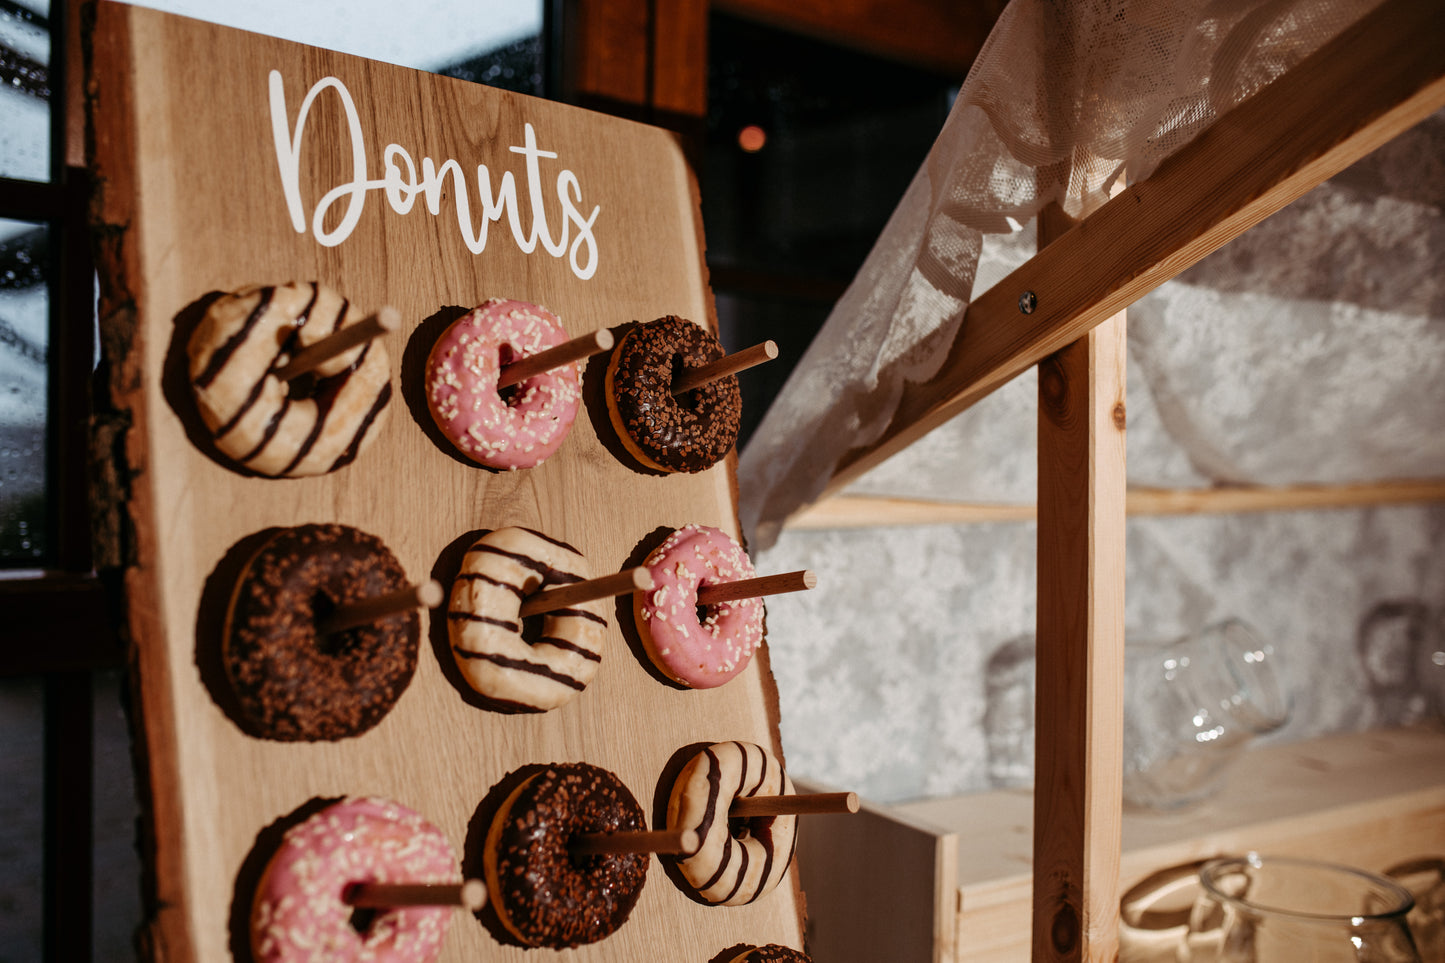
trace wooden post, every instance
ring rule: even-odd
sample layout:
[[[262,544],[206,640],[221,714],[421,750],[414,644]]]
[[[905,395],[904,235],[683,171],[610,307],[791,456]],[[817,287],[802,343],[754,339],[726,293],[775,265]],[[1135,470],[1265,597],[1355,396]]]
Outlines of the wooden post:
[[[633,0],[581,0],[565,6],[569,13],[563,32],[568,49],[563,56],[562,97],[581,105],[673,128],[698,128],[696,135],[706,108],[707,23],[708,5],[704,0],[675,0],[662,4],[637,3]]]
[[[1125,475],[1125,323],[1122,311],[1039,363],[1036,765],[1034,811],[1032,960],[1039,961],[1113,961],[1117,955],[1121,808]],[[1073,225],[1053,206],[1039,216],[1039,243],[1042,247]],[[1041,304],[1051,292],[1032,292]]]

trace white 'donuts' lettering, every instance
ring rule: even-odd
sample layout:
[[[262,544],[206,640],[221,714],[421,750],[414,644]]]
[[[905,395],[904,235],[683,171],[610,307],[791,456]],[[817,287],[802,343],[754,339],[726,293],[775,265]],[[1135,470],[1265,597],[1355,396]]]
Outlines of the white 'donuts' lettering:
[[[273,136],[281,183],[292,225],[299,234],[309,230],[300,184],[300,158],[308,114],[317,97],[329,88],[335,91],[343,111],[351,150],[351,179],[327,190],[315,204],[309,227],[317,242],[326,247],[338,246],[349,237],[361,217],[368,192],[382,189],[393,212],[407,215],[420,193],[432,215],[439,215],[449,175],[460,236],[472,254],[481,254],[487,245],[489,225],[506,217],[514,241],[522,252],[532,254],[539,242],[548,255],[559,258],[566,254],[573,273],[582,281],[591,278],[597,269],[598,253],[593,228],[601,209],[597,204],[584,217],[580,182],[572,170],[564,168],[556,173],[555,191],[562,217],[556,237],[549,225],[544,191],[542,161],[558,159],[558,153],[540,149],[532,124],[524,123],[524,143],[507,149],[525,157],[526,196],[531,210],[530,228],[524,228],[516,181],[512,171],[503,171],[494,185],[487,165],[476,165],[476,196],[482,218],[474,223],[471,196],[464,170],[460,162],[448,158],[439,165],[429,156],[422,156],[420,170],[406,149],[392,142],[383,151],[383,178],[370,180],[366,148],[360,118],[351,95],[340,79],[329,76],[313,84],[300,104],[293,129],[287,107],[283,78],[277,69],[269,73],[270,108]],[[333,208],[344,204],[332,228],[325,227]]]

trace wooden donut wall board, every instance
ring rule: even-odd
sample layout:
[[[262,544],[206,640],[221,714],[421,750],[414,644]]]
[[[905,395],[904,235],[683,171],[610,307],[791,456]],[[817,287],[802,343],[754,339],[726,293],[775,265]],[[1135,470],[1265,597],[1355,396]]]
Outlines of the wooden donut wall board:
[[[115,434],[97,500],[120,520],[99,551],[120,560],[135,687],[135,737],[145,765],[153,914],[143,935],[150,956],[168,961],[246,959],[245,918],[257,872],[279,828],[319,799],[377,794],[409,805],[441,828],[471,865],[489,792],[527,765],[583,761],[614,771],[640,800],[652,825],[682,747],[738,738],[778,749],[775,688],[764,650],[742,675],[718,689],[688,692],[661,681],[624,625],[627,599],[613,609],[599,674],[572,702],[544,714],[505,714],[477,707],[450,669],[442,609],[423,615],[418,667],[409,688],[375,729],[338,742],[286,743],[247,735],[232,715],[218,653],[228,583],[258,532],[306,523],[341,522],[380,537],[416,582],[454,566],[470,532],[519,524],[574,544],[600,575],[636,563],[666,530],[696,521],[738,534],[732,459],[698,475],[662,475],[638,467],[615,440],[600,387],[605,354],[584,367],[584,409],[558,453],[536,468],[500,474],[466,463],[440,443],[419,393],[420,365],[444,322],[492,296],[534,301],[559,315],[570,337],[674,313],[713,326],[695,185],[674,138],[665,131],[503,91],[120,4],[99,2],[91,32],[90,103],[102,285],[102,326]],[[394,371],[391,413],[370,451],[335,473],[292,480],[247,476],[210,451],[184,376],[185,339],[214,293],[293,280],[323,282],[366,309],[392,304],[405,320],[385,341]],[[529,950],[496,935],[484,920],[456,910],[443,960],[710,961],[738,943],[802,945],[802,904],[795,868],[783,885],[748,907],[708,907],[687,896],[655,856],[633,917],[612,937],[571,951]],[[435,196],[387,196],[384,157],[405,168],[404,153],[418,174],[438,170]],[[478,181],[516,206],[487,223]],[[535,227],[554,243],[527,244]]]

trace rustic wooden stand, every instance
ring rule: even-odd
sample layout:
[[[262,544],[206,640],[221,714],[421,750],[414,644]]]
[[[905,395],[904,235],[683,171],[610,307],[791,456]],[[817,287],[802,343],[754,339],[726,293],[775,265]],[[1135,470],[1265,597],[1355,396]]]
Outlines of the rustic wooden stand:
[[[506,715],[478,708],[450,669],[444,631],[425,617],[417,675],[394,709],[372,732],[335,743],[285,744],[247,736],[228,713],[215,653],[228,583],[251,536],[268,528],[314,522],[344,522],[381,537],[415,581],[443,574],[470,532],[524,524],[575,544],[602,574],[635,563],[665,529],[696,521],[737,532],[732,464],[693,476],[663,476],[638,469],[611,434],[600,389],[605,355],[584,369],[584,409],[559,453],[534,470],[497,474],[463,462],[438,441],[417,389],[429,343],[448,321],[490,296],[540,302],[561,317],[571,336],[673,313],[713,324],[694,183],[673,137],[663,131],[493,89],[104,1],[96,6],[90,83],[97,228],[101,241],[102,328],[110,392],[100,494],[105,553],[122,570],[135,690],[135,737],[145,765],[147,856],[153,890],[146,939],[150,956],[168,961],[246,959],[244,916],[272,830],[311,801],[355,794],[382,794],[417,808],[472,860],[490,790],[509,774],[534,763],[584,760],[617,772],[654,819],[665,772],[683,746],[735,738],[778,748],[776,695],[765,649],[740,678],[717,690],[684,691],[659,680],[624,627],[630,600],[618,604],[598,678],[567,706],[541,715]],[[366,309],[394,305],[405,321],[387,340],[397,391],[376,445],[348,468],[315,479],[277,480],[241,474],[209,452],[183,376],[186,338],[208,294],[293,279],[326,282]],[[569,960],[710,959],[739,942],[802,945],[801,899],[795,878],[748,908],[713,908],[691,901],[654,859],[640,905],[617,935],[569,954]],[[509,945],[463,911],[456,913],[443,960],[542,960],[556,954]],[[441,172],[435,192],[393,201],[382,187],[385,157],[423,180],[428,162]],[[504,175],[513,178],[516,234],[506,214],[485,221],[479,179],[502,197]],[[523,249],[539,202],[561,254]],[[468,195],[470,230],[488,229],[483,250],[468,249],[458,222],[458,195]],[[302,98],[327,77],[339,83],[319,89],[298,136]],[[283,184],[289,148],[298,174],[290,204]],[[334,204],[313,222],[324,195],[337,187]],[[405,150],[415,175],[388,145]],[[358,210],[348,235],[343,216]]]

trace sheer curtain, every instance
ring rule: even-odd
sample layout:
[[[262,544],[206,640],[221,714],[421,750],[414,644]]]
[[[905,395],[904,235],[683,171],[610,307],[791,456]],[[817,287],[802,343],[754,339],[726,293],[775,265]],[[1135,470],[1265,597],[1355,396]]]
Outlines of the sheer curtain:
[[[934,375],[968,308],[986,236],[1012,234],[1052,201],[1077,219],[1099,207],[1124,169],[1140,179],[1225,112],[1287,70],[1374,6],[1367,0],[1217,0],[1211,3],[1014,0],[1001,16],[966,80],[944,127],[868,258],[742,453],[739,466],[742,523],[756,549],[771,546],[784,519],[817,498],[843,453],[876,437],[889,422],[905,383]],[[1221,461],[1207,456],[1205,439],[1183,438],[1191,462],[1208,477],[1218,477]],[[1150,384],[1169,383],[1169,374],[1148,373]],[[1225,480],[1242,481],[1242,472],[1228,470]]]

